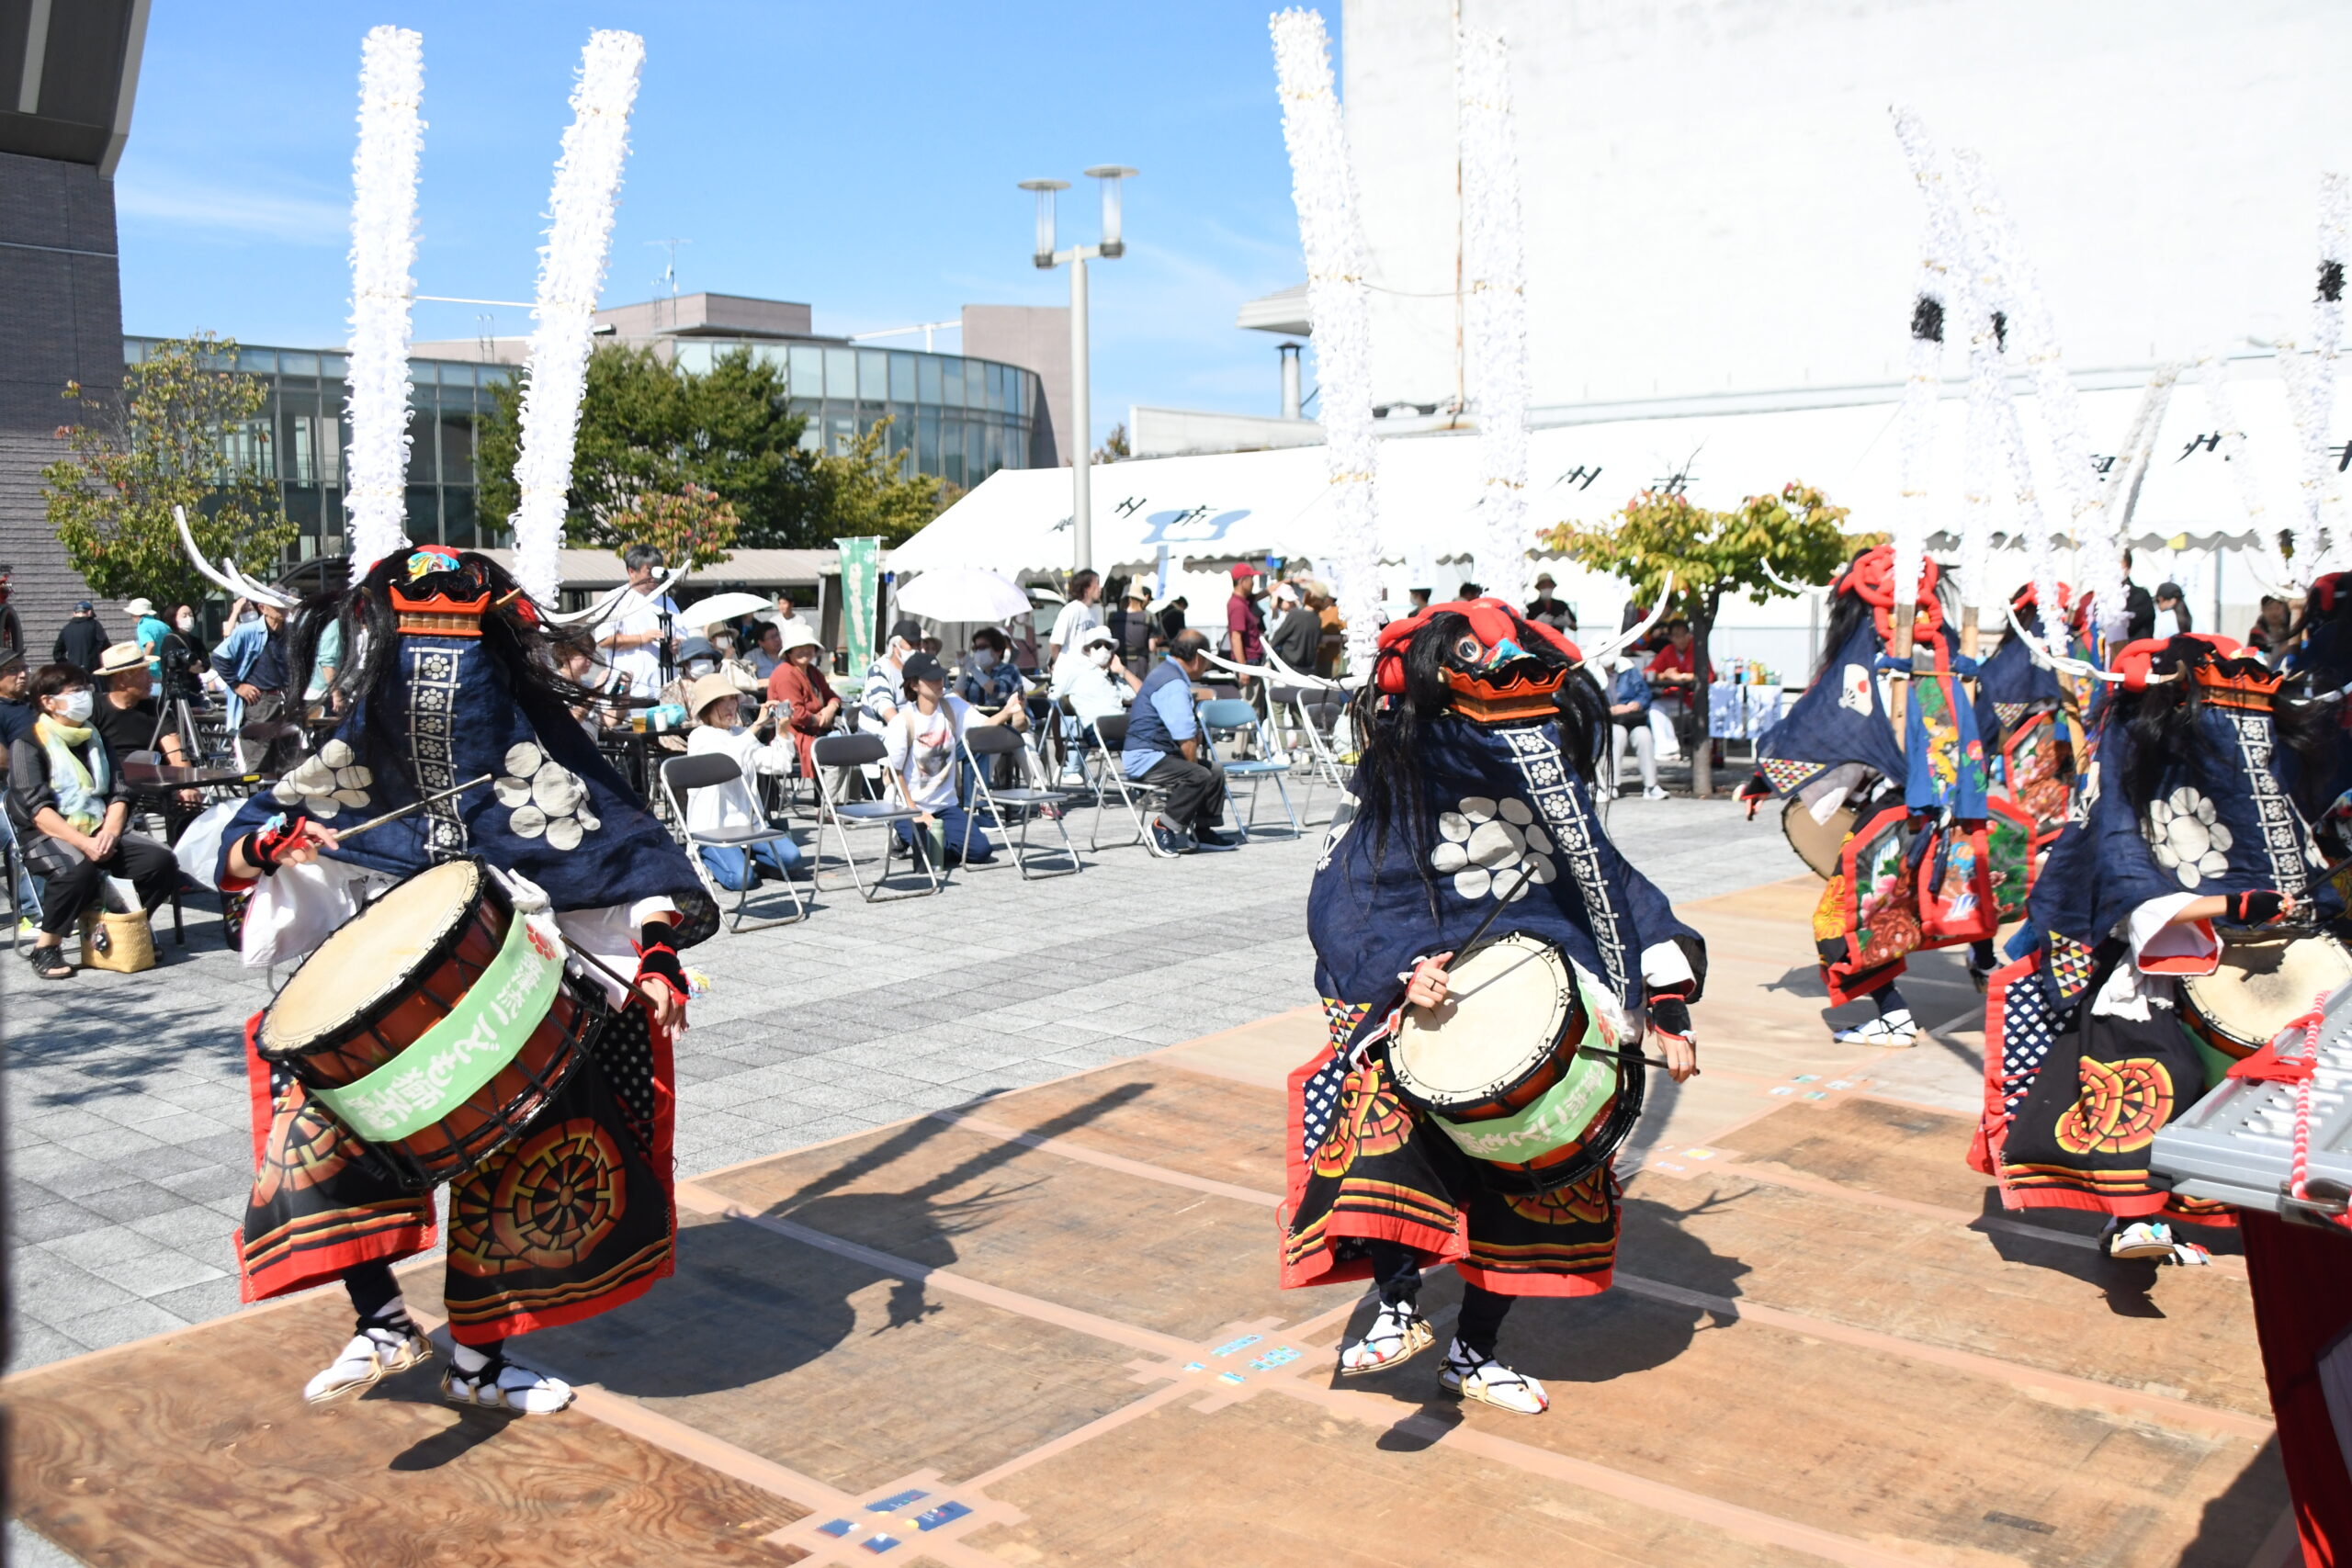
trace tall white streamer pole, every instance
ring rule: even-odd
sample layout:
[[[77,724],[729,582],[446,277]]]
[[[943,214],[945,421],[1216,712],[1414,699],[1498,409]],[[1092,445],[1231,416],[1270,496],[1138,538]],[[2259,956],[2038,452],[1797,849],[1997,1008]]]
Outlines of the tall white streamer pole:
[[[1334,585],[1346,627],[1351,671],[1368,672],[1374,652],[1380,612],[1375,492],[1377,461],[1372,415],[1371,352],[1366,250],[1360,223],[1341,107],[1334,89],[1326,28],[1318,12],[1302,8],[1276,13],[1270,24],[1305,260],[1335,531]]]
[[[1900,499],[1894,519],[1893,578],[1897,623],[1907,629],[1906,607],[1916,604],[1928,529],[1928,482],[1948,323],[1965,321],[1965,279],[1955,275],[1953,265],[1959,247],[1951,197],[1942,162],[1916,113],[1898,105],[1892,110],[1897,135],[1924,203],[1917,279],[1909,326],[1905,385],[1896,415]],[[1983,605],[1991,517],[1982,493],[1971,492],[1963,511],[1962,588],[1971,606]]]
[[[2281,590],[2301,592],[2319,574],[2312,569],[2312,540],[2291,528],[2280,526],[2269,516],[2252,450],[2228,388],[2228,360],[2218,347],[2197,361],[2199,381],[2219,437],[2216,454],[2225,464],[2256,543],[2256,553]]]
[[[2341,485],[2327,439],[2335,402],[2335,369],[2344,321],[2343,292],[2347,258],[2347,218],[2352,218],[2352,197],[2344,175],[2324,173],[2320,179],[2319,276],[2305,344],[2282,341],[2277,344],[2278,360],[2297,438],[2303,520],[2299,535],[2298,558],[2305,581],[2342,565],[2347,544],[2342,516]]]
[[[1530,542],[1526,522],[1529,383],[1523,243],[1519,166],[1509,78],[1509,52],[1501,36],[1464,29],[1457,39],[1456,65],[1466,346],[1479,434],[1479,509],[1486,537],[1477,549],[1488,594],[1516,605],[1526,598],[1526,558]]]
[[[2019,243],[1979,155],[1964,149],[1954,157],[1959,183],[1972,210],[1992,267],[2001,278],[2007,331],[2033,377],[2039,408],[2055,458],[2055,479],[2075,547],[2076,588],[2092,595],[2101,626],[2110,637],[2120,637],[2125,626],[2123,548],[2092,453],[2077,393],[2064,368],[2062,348],[2033,266]],[[2045,626],[2055,610],[2044,609]]]
[[[627,132],[644,54],[642,38],[621,30],[600,30],[591,34],[571,104],[575,117],[563,138],[550,199],[551,222],[541,255],[533,333],[520,417],[520,450],[514,468],[520,502],[513,518],[519,583],[540,604],[554,606],[560,585],[560,558],[582,395],[627,147]]]
[[[417,178],[422,140],[422,39],[416,31],[379,25],[364,38],[352,215],[352,294],[345,409],[351,430],[351,446],[345,466],[347,536],[353,578],[405,545],[405,480],[410,447],[411,378],[409,362]]]

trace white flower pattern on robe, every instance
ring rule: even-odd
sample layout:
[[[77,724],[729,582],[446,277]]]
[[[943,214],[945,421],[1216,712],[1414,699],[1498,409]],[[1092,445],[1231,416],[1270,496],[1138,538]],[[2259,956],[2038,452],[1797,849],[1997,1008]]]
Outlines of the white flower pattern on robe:
[[[1457,895],[1472,901],[1495,894],[1498,886],[1508,888],[1510,901],[1525,896],[1532,886],[1551,884],[1557,874],[1552,840],[1524,800],[1469,796],[1439,818],[1440,840],[1430,854],[1432,870],[1451,877]]]
[[[493,782],[497,801],[510,809],[509,829],[519,838],[543,837],[557,850],[568,852],[579,847],[585,834],[600,826],[592,809],[584,782],[530,741],[512,746],[503,760],[503,773]]]
[[[2194,891],[2206,877],[2221,874],[2229,866],[2227,852],[2233,844],[2233,836],[2227,825],[2219,822],[2213,803],[2194,787],[2184,785],[2151,804],[2143,829],[2159,865],[2173,872],[2185,888]]]
[[[271,793],[278,804],[299,807],[316,819],[332,821],[345,806],[360,807],[368,803],[372,776],[370,769],[357,763],[355,750],[340,738],[329,739],[314,753],[277,782]]]

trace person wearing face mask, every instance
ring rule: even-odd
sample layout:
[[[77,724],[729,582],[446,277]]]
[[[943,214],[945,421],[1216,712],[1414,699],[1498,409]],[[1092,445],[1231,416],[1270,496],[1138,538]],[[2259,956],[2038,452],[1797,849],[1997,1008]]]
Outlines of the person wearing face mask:
[[[1099,717],[1120,714],[1142,683],[1115,656],[1117,637],[1107,626],[1097,626],[1080,634],[1076,647],[1064,654],[1055,666],[1048,694],[1056,701],[1068,697],[1081,730]]]
[[[982,713],[993,714],[1009,702],[1017,702],[1026,691],[1026,683],[1008,656],[1009,642],[1003,632],[995,626],[984,626],[974,634],[971,650],[956,680],[956,694]]]
[[[60,662],[46,666],[33,677],[30,693],[39,714],[31,732],[12,743],[6,810],[23,847],[28,867],[45,883],[40,930],[28,954],[35,974],[45,979],[66,979],[74,971],[62,953],[62,935],[99,895],[104,876],[124,877],[134,884],[142,910],[151,910],[166,901],[180,877],[177,864],[167,847],[127,830],[130,794],[91,721],[96,701],[91,680],[79,667]]]
[[[899,801],[919,813],[915,820],[893,824],[901,840],[927,855],[937,850],[944,863],[985,863],[994,857],[985,831],[969,817],[960,799],[958,758],[962,735],[969,728],[1020,723],[1022,707],[1012,704],[993,716],[982,716],[960,698],[946,692],[946,671],[934,657],[919,649],[905,660],[906,699],[884,732],[883,769]]]
[[[814,777],[814,740],[829,733],[842,711],[842,698],[834,692],[819,660],[823,651],[820,638],[803,622],[786,626],[781,640],[783,662],[770,679],[766,695],[787,718],[799,755],[799,767],[803,777]]]
[[[906,700],[903,669],[906,660],[922,649],[923,634],[920,621],[904,617],[894,624],[883,652],[872,661],[866,672],[859,705],[866,725],[877,730],[887,726]]]

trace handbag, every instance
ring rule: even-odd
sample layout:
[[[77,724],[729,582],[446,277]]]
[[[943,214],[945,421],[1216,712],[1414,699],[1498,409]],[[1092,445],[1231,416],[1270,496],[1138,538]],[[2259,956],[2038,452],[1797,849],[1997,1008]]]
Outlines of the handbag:
[[[85,967],[126,974],[141,972],[156,966],[157,957],[150,919],[144,911],[114,912],[93,908],[82,917],[83,962]]]

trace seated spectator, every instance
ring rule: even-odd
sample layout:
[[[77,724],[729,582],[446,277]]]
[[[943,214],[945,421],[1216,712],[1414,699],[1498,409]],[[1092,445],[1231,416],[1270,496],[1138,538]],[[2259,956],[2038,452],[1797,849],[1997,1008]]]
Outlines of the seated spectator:
[[[1458,585],[1457,600],[1465,603],[1475,601],[1484,596],[1485,592],[1481,584],[1465,581]]]
[[[782,720],[789,727],[797,749],[799,771],[804,777],[814,777],[813,747],[816,739],[831,731],[841,713],[842,703],[818,661],[821,649],[818,636],[803,624],[785,627],[781,642],[783,662],[768,682],[767,696]]]
[[[28,954],[35,974],[45,979],[63,979],[74,972],[62,952],[62,937],[83,912],[101,897],[105,876],[127,877],[135,886],[142,909],[151,910],[166,901],[178,884],[180,870],[167,847],[126,830],[132,801],[91,720],[96,701],[89,677],[77,666],[61,662],[44,667],[32,680],[31,694],[40,715],[31,732],[12,743],[6,808],[31,872],[45,882],[40,923]]]
[[[1688,620],[1679,615],[1670,618],[1663,627],[1666,640],[1646,667],[1653,684],[1675,689],[1673,694],[1678,705],[1687,709],[1693,699],[1696,684],[1694,639]]]
[[[901,803],[918,811],[917,821],[894,824],[903,841],[919,845],[918,828],[930,841],[923,851],[944,850],[943,864],[963,858],[978,864],[994,857],[984,831],[970,822],[959,797],[961,737],[967,728],[1020,724],[1023,705],[1010,703],[994,716],[983,716],[959,697],[946,692],[946,671],[933,656],[918,650],[906,657],[902,670],[906,697],[884,729],[884,770]],[[967,831],[970,840],[968,854],[963,847]]]
[[[984,626],[974,634],[970,652],[956,682],[956,694],[983,714],[992,714],[1010,702],[1018,705],[1028,685],[1009,657],[1010,641],[1000,628]]]
[[[1157,827],[1168,847],[1180,853],[1235,848],[1234,842],[1216,830],[1224,807],[1225,787],[1222,770],[1204,753],[1193,685],[1209,671],[1207,638],[1188,628],[1171,641],[1168,657],[1141,684],[1132,707],[1121,764],[1126,778],[1164,788],[1169,804]]]
[[[27,695],[31,676],[22,649],[0,649],[0,747],[7,746],[31,732],[38,713]]]
[[[595,660],[594,646],[586,641],[568,636],[558,643],[555,657],[559,674],[586,694],[600,694],[611,681],[613,671]],[[571,715],[593,739],[601,735],[602,730],[617,721],[616,710],[601,703],[583,701],[569,705]]]
[[[749,652],[749,664],[753,673],[763,684],[770,680],[783,661],[782,653],[783,626],[777,623],[763,621],[755,624],[755,639]]]
[[[1295,583],[1285,581],[1276,585],[1272,595],[1277,615],[1265,639],[1272,653],[1295,672],[1313,673],[1323,627],[1316,612],[1305,606],[1303,594]]]
[[[726,675],[705,675],[689,692],[695,723],[687,737],[687,755],[723,754],[735,761],[742,775],[729,784],[695,788],[684,801],[690,832],[770,826],[753,781],[761,773],[789,773],[796,753],[773,704],[761,704],[749,725],[741,719],[742,697]],[[703,863],[718,886],[730,892],[756,885],[762,862],[782,877],[795,874],[802,861],[797,846],[786,839],[738,847],[696,846]]]
[[[145,651],[140,644],[125,642],[113,645],[102,655],[95,677],[99,694],[92,719],[118,765],[130,752],[158,750],[166,763],[185,766],[187,761],[179,735],[164,724],[153,696]]]
[[[1525,616],[1531,622],[1548,626],[1566,634],[1574,635],[1578,629],[1574,608],[1555,594],[1555,581],[1549,572],[1539,574],[1532,586],[1536,596],[1525,606]]]
[[[1609,693],[1611,725],[1610,767],[1608,797],[1615,795],[1625,751],[1630,744],[1635,755],[1645,798],[1663,799],[1667,793],[1658,784],[1655,739],[1649,720],[1652,698],[1648,682],[1638,661],[1620,658]]]
[[[865,673],[859,706],[866,723],[877,729],[888,724],[906,699],[903,669],[906,659],[921,650],[923,635],[919,621],[904,617],[893,625],[883,652],[872,660]]]
[[[1159,643],[1164,647],[1184,629],[1188,624],[1189,604],[1186,595],[1177,594],[1164,601],[1157,609],[1156,614]]]
[[[1057,703],[1068,697],[1081,730],[1097,718],[1120,713],[1143,683],[1135,673],[1115,659],[1116,636],[1108,626],[1095,626],[1080,633],[1076,647],[1065,652],[1054,669],[1048,695]]]

